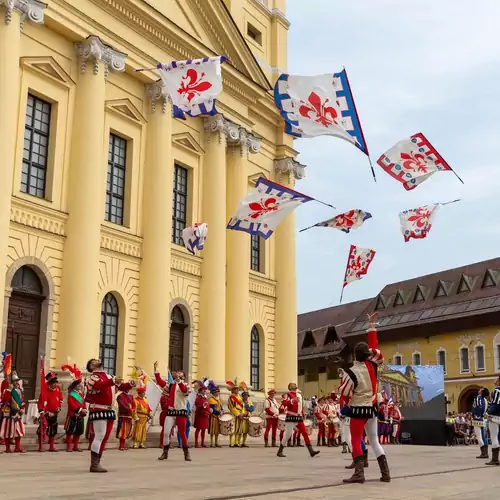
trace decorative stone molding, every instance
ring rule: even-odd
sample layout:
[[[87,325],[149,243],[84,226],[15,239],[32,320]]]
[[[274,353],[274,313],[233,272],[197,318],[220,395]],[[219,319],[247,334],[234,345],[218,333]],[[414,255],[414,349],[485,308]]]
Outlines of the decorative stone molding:
[[[250,292],[269,297],[276,298],[276,284],[274,281],[251,274],[250,277],[250,284],[249,288]]]
[[[171,269],[187,274],[198,277],[201,277],[201,258],[191,256],[175,249],[172,249],[171,256]]]
[[[216,115],[205,118],[204,126],[205,130],[214,133],[219,132],[219,137],[224,136],[226,139],[228,144],[240,146],[242,155],[247,152],[254,153],[258,153],[260,150],[261,139],[247,131],[242,127],[228,120],[221,114]]]
[[[83,42],[79,42],[75,43],[75,48],[77,55],[80,59],[80,67],[81,73],[86,73],[87,65],[88,60],[92,60],[93,72],[96,76],[99,71],[99,64],[101,61],[104,65],[106,77],[110,69],[119,72],[123,72],[125,69],[125,60],[128,55],[114,49],[110,46],[103,43],[101,39],[95,35],[91,35]]]
[[[171,101],[165,86],[161,80],[159,80],[153,84],[147,85],[146,88],[147,96],[150,102],[151,106],[151,110],[153,113],[156,111],[156,107],[157,101],[160,101],[162,108],[162,112],[166,113],[168,106],[168,102]]]
[[[44,20],[44,12],[47,5],[44,3],[37,0],[0,0],[0,7],[5,7],[5,22],[7,25],[11,23],[13,12],[17,12],[21,15],[20,23],[21,31],[25,21],[28,20],[37,23],[42,24]]]
[[[14,198],[11,205],[11,211],[10,220],[19,224],[46,232],[60,236],[65,236],[65,224],[67,219],[67,215],[60,212],[31,203],[20,199]]]
[[[141,248],[142,239],[139,237],[101,225],[101,248],[117,253],[136,258],[141,258],[142,252],[142,246]]]
[[[276,172],[283,174],[289,174],[293,175],[295,179],[299,180],[305,178],[306,173],[305,170],[306,166],[300,163],[292,158],[285,158],[279,159],[274,161]]]

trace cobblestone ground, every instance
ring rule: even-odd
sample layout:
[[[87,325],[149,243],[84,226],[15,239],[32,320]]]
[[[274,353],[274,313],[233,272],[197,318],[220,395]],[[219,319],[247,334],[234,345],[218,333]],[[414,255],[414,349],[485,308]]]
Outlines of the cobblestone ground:
[[[111,450],[105,453],[103,463],[109,470],[109,474],[88,474],[89,453],[28,453],[24,455],[0,455],[0,498],[14,500],[63,499],[79,500],[120,499],[152,500],[161,499],[199,500],[260,499],[264,500],[303,499],[313,500],[337,498],[370,500],[391,499],[409,500],[446,499],[498,499],[500,484],[500,467],[485,467],[484,460],[477,460],[478,449],[470,447],[443,448],[408,446],[391,446],[386,448],[393,479],[390,484],[380,484],[377,462],[372,459],[366,474],[367,482],[363,485],[342,485],[342,478],[349,477],[349,471],[343,470],[350,460],[336,448],[321,448],[320,456],[310,459],[305,448],[293,448],[286,451],[287,459],[280,459],[275,456],[276,450],[256,446],[246,449],[192,449],[192,463],[184,463],[182,450],[173,449],[167,462],[158,462],[159,449],[121,451]]]

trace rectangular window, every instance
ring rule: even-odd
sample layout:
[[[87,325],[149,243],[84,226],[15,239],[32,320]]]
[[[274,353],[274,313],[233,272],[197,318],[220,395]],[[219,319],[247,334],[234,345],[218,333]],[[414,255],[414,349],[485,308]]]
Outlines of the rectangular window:
[[[421,365],[421,354],[419,353],[414,353],[413,356],[413,365]]]
[[[470,371],[469,362],[469,351],[467,347],[464,347],[460,349],[460,369],[462,373],[467,373]]]
[[[440,350],[437,354],[438,354],[438,364],[443,367],[444,373],[446,373],[446,353],[444,350]]]
[[[185,168],[175,164],[174,176],[173,193],[172,229],[172,242],[179,245],[183,245],[182,235],[182,231],[186,228],[187,216],[188,179],[188,170]]]
[[[475,347],[476,353],[476,367],[477,371],[485,371],[485,357],[484,348],[481,344]]]
[[[251,235],[251,270],[258,272],[262,272],[261,269],[261,237],[257,235]]]
[[[22,170],[21,181],[21,192],[41,198],[45,198],[47,170],[48,148],[50,130],[51,104],[40,99],[28,93],[24,139]]]
[[[262,45],[262,33],[250,23],[248,23],[247,26],[247,36],[256,42],[257,44]]]
[[[496,371],[500,371],[500,344],[498,345],[496,345],[497,355],[497,367]]]
[[[402,365],[402,356],[398,355],[397,355],[395,356],[394,357],[394,364],[400,366]]]
[[[127,142],[126,140],[114,134],[110,134],[109,139],[107,181],[105,215],[106,220],[115,224],[124,225],[125,182],[126,178]]]

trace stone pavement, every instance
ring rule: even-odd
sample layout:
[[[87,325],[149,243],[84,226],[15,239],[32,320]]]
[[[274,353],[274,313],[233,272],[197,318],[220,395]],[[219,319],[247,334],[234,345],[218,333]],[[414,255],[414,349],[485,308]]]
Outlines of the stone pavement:
[[[458,447],[450,448],[403,446],[388,446],[387,453],[393,477],[392,484],[380,484],[377,462],[371,459],[366,475],[368,481],[363,485],[342,485],[342,479],[350,475],[343,467],[349,463],[348,455],[341,455],[339,448],[321,448],[321,454],[313,459],[309,457],[305,448],[286,449],[287,459],[280,459],[275,456],[276,449],[266,449],[260,446],[247,449],[192,449],[193,463],[184,463],[182,450],[173,449],[167,462],[158,461],[159,449],[133,450],[126,452],[111,450],[105,453],[103,463],[109,470],[108,474],[88,474],[89,453],[76,453],[0,455],[0,499],[21,500],[96,500],[105,499],[164,500],[170,498],[177,500],[228,500],[232,499],[281,500],[303,499],[314,500],[337,498],[373,500],[388,499],[410,500],[453,499],[468,500],[480,498],[484,500],[497,499],[500,486],[500,467],[484,467],[484,461],[474,458],[478,453],[476,447]]]

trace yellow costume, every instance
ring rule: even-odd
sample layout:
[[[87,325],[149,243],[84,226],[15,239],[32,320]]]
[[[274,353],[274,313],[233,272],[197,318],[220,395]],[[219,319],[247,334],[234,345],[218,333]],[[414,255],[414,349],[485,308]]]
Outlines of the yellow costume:
[[[251,401],[248,399],[245,401],[242,400],[244,407],[242,413],[241,428],[243,437],[241,445],[242,447],[246,447],[246,440],[248,435],[249,427],[249,418],[255,409],[255,407]]]
[[[243,432],[242,425],[242,416],[244,409],[244,405],[241,396],[238,394],[232,394],[228,400],[228,408],[231,413],[235,418],[235,432],[230,437],[230,447],[236,446],[240,447],[240,439]]]
[[[139,396],[135,398],[136,408],[134,417],[135,423],[134,422],[133,439],[134,442],[133,447],[134,449],[141,448],[145,448],[144,444],[147,438],[147,425],[148,421],[152,418],[152,412],[146,397]]]

